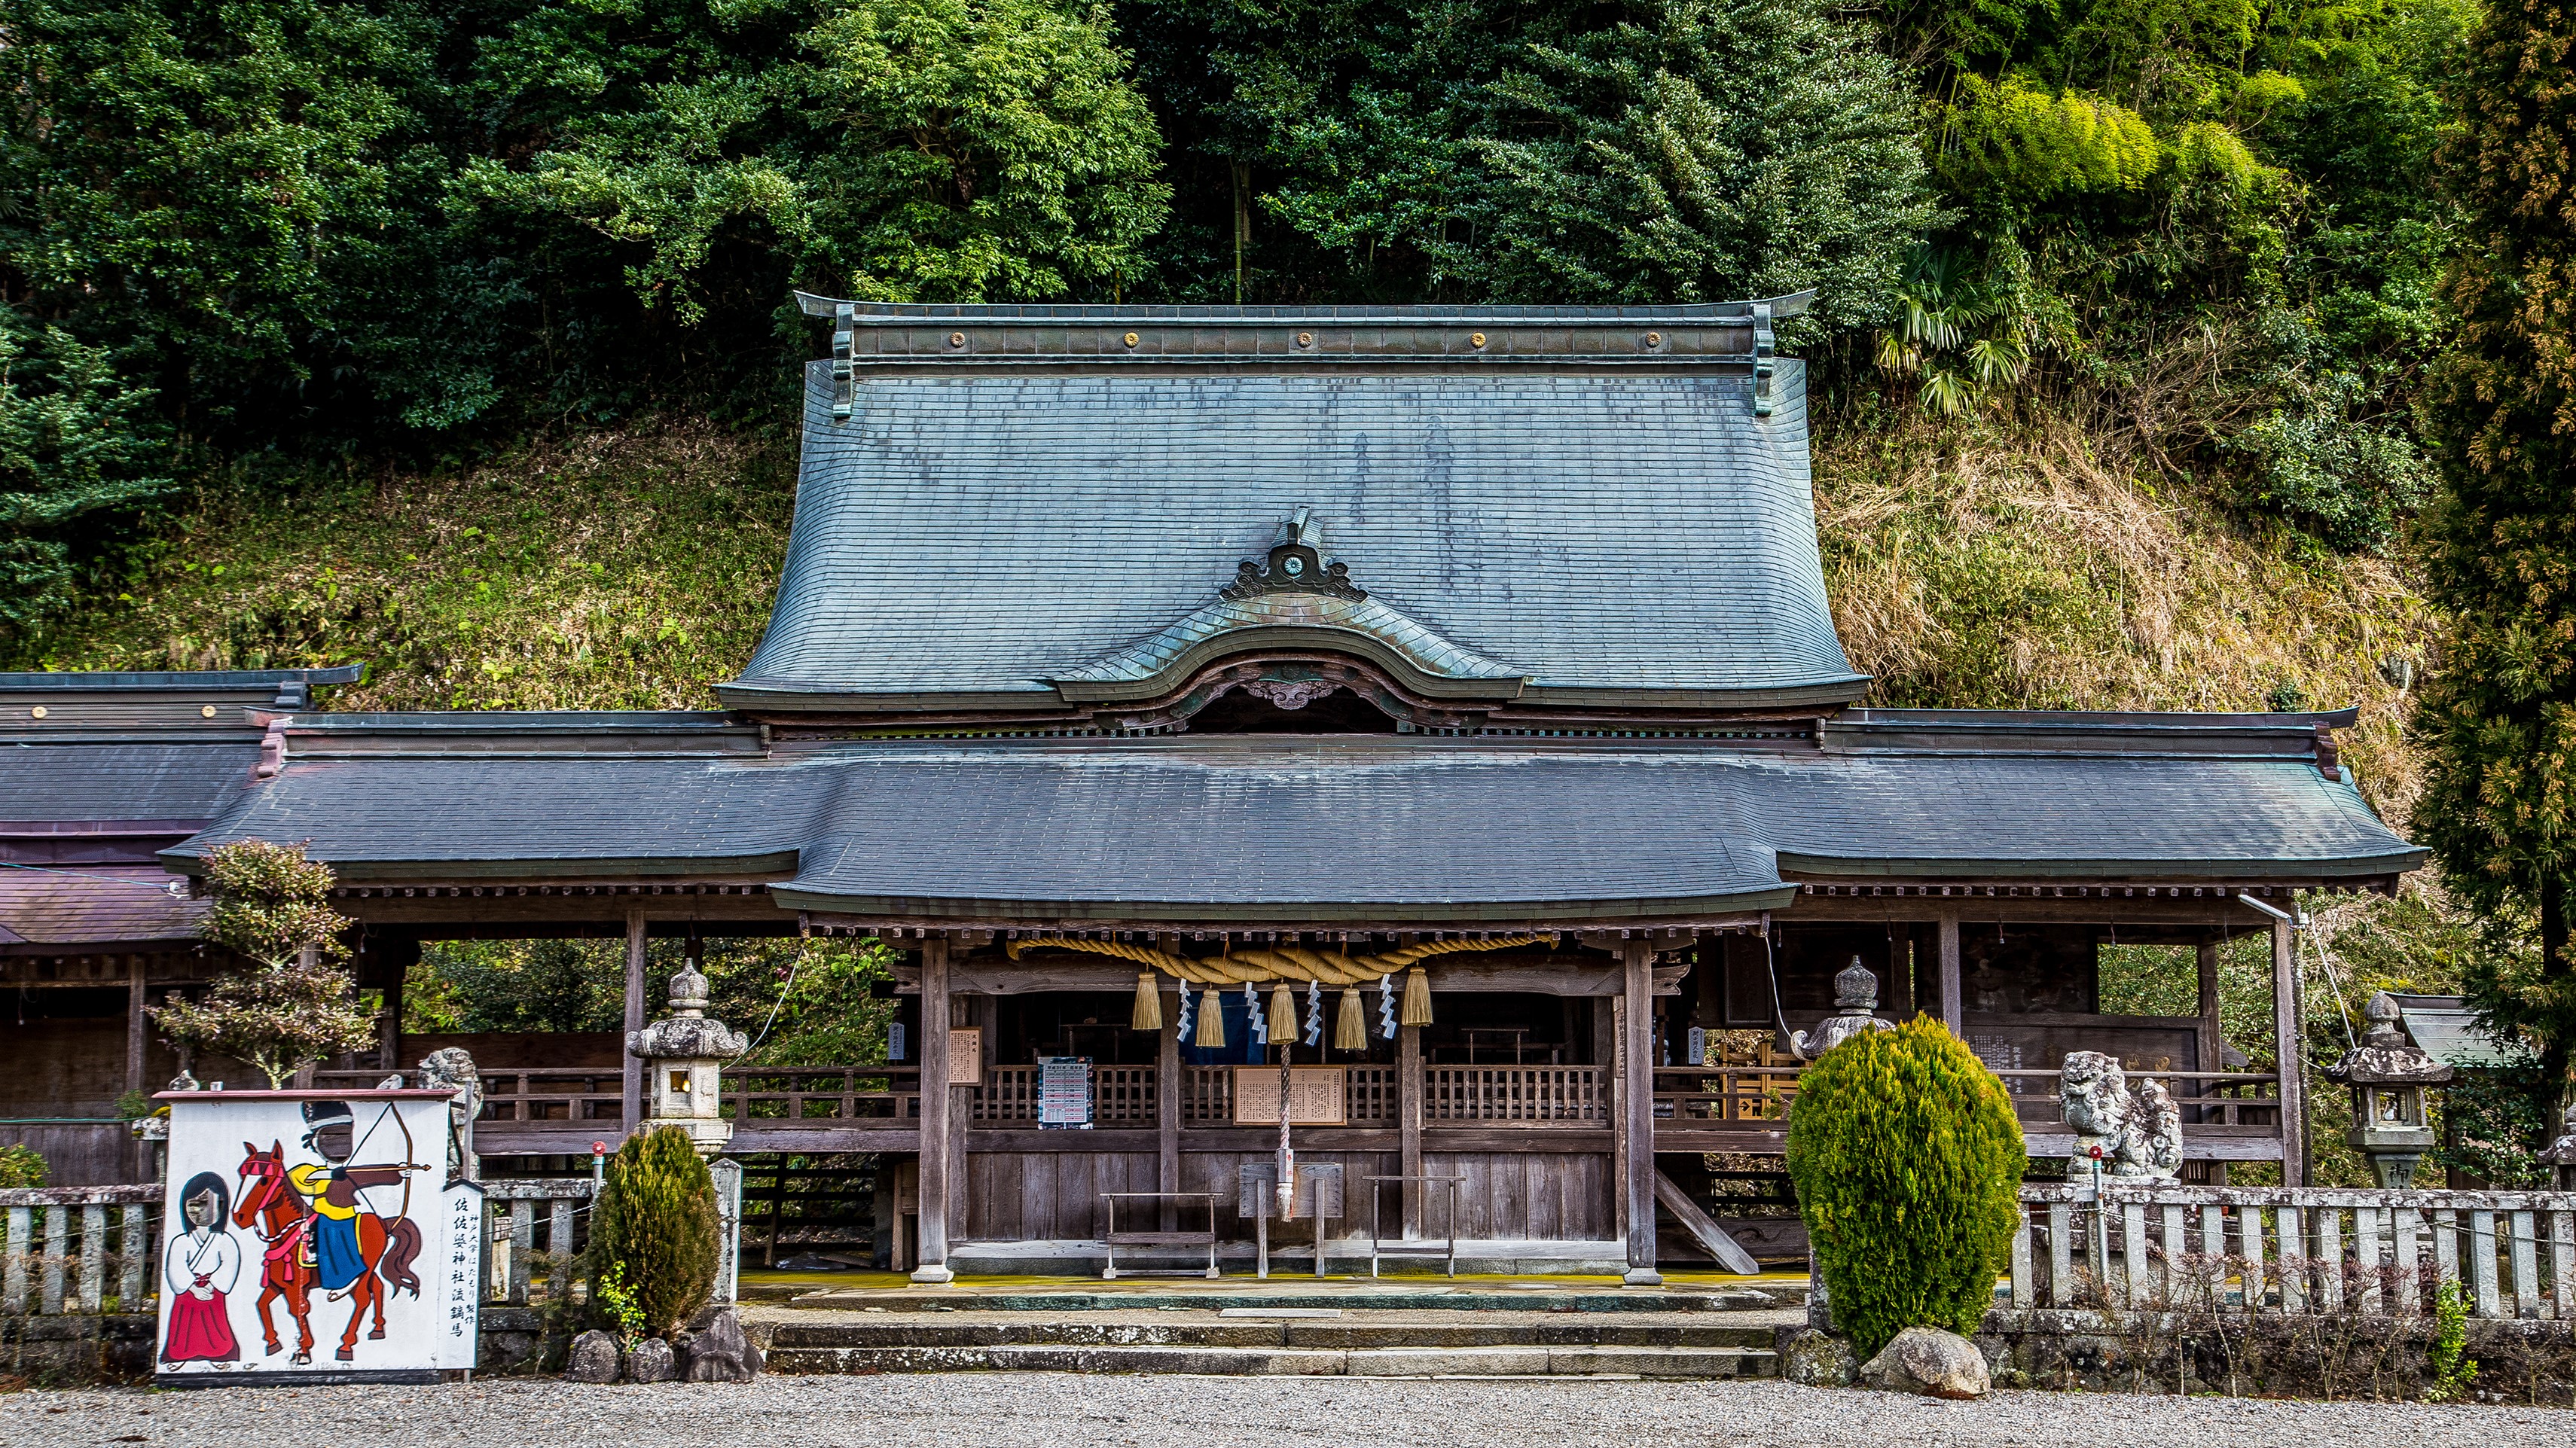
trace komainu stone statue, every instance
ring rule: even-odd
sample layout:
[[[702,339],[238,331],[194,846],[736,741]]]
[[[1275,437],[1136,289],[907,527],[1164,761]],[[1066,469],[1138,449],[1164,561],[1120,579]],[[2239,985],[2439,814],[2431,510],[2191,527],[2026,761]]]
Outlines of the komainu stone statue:
[[[446,1047],[431,1053],[419,1063],[421,1089],[445,1089],[454,1092],[458,1105],[451,1117],[447,1166],[451,1176],[478,1177],[467,1158],[471,1151],[471,1123],[478,1119],[484,1102],[479,1072],[469,1052],[459,1047]]]
[[[2060,1080],[2064,1124],[2075,1133],[2072,1172],[2080,1177],[2088,1161],[2099,1160],[2104,1176],[2173,1180],[2183,1159],[2179,1111],[2161,1084],[2149,1079],[2132,1092],[2119,1059],[2101,1052],[2078,1051],[2065,1056]]]
[[[1850,1037],[1869,1031],[1893,1030],[1892,1024],[1876,1016],[1878,980],[1856,954],[1848,966],[1835,977],[1835,1013],[1824,1018],[1812,1033],[1803,1031],[1791,1033],[1790,1048],[1801,1061],[1812,1062]]]

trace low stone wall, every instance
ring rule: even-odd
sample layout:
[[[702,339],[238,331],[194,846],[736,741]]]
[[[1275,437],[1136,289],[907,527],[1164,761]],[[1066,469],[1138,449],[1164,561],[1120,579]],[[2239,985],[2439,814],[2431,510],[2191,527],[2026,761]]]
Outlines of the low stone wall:
[[[0,1376],[42,1386],[132,1381],[149,1375],[156,1336],[156,1318],[150,1314],[0,1316]]]
[[[1991,1311],[1976,1339],[1997,1386],[2100,1391],[2176,1392],[2312,1398],[2420,1399],[2432,1382],[2430,1318],[2326,1314],[2211,1315],[2199,1313],[2119,1314],[2069,1310]],[[2473,1320],[2466,1324],[2466,1351],[2479,1370],[2460,1395],[2469,1401],[2576,1407],[2576,1324],[2533,1320]]]
[[[151,1376],[157,1324],[153,1314],[0,1315],[0,1378],[49,1387],[144,1381]],[[482,1313],[478,1372],[528,1374],[560,1368],[569,1332],[548,1333],[539,1308],[485,1307]]]
[[[1989,1313],[1974,1340],[1998,1388],[2323,1399],[2421,1400],[2433,1384],[2431,1319],[2319,1314],[2212,1317],[2206,1314],[2119,1314],[2072,1310],[1995,1311]],[[2456,1394],[2463,1402],[2576,1407],[2576,1323],[2535,1320],[2471,1320],[2465,1326],[2465,1350],[2478,1371]],[[1775,1345],[1785,1377],[1811,1386],[1850,1386],[1859,1363],[1847,1338],[1810,1324],[1779,1328]]]

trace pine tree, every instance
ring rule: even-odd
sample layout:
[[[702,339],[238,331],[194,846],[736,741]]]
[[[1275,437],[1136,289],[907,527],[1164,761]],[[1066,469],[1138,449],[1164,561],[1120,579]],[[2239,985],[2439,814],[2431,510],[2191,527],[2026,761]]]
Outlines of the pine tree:
[[[2576,505],[2569,488],[2576,457],[2576,56],[2576,16],[2544,0],[2502,0],[2487,10],[2456,91],[2465,123],[2443,150],[2443,170],[2466,219],[2446,298],[2461,321],[2455,348],[2428,385],[2426,407],[2438,444],[2444,491],[2422,522],[2431,592],[2448,617],[2440,665],[2419,696],[2415,726],[2434,754],[2426,789],[2413,815],[2451,886],[2476,909],[2536,917],[2542,946],[2534,964],[2490,963],[2472,977],[2473,993],[2495,1026],[2522,1032],[2540,1049],[2547,1090],[2563,1091],[2576,1030],[2576,973],[2570,973],[2567,894],[2576,857]]]
[[[593,1275],[615,1272],[641,1314],[645,1333],[667,1336],[708,1301],[719,1265],[720,1225],[711,1173],[687,1134],[670,1126],[629,1138],[605,1168],[603,1190],[593,1214],[590,1251]]]
[[[2020,1125],[2001,1081],[1940,1022],[1920,1016],[1892,1031],[1862,1032],[1826,1053],[1801,1076],[1787,1131],[1786,1161],[1835,1321],[1867,1358],[1910,1325],[1974,1333],[1992,1302],[1995,1278],[2008,1260],[2026,1151]]]
[[[216,898],[200,934],[258,963],[252,969],[227,975],[199,1002],[175,1001],[149,1011],[164,1036],[174,1044],[230,1056],[261,1069],[274,1090],[298,1071],[328,1056],[364,1047],[373,1037],[375,1019],[356,1001],[354,980],[333,962],[349,953],[339,933],[352,923],[329,908],[326,898],[334,877],[326,864],[306,859],[302,847],[247,840],[216,847],[207,857],[207,873]]]

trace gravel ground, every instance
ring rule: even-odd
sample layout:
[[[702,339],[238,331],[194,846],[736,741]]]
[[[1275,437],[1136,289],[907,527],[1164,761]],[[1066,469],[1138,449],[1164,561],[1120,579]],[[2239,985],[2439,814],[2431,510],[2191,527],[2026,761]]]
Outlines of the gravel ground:
[[[24,1392],[0,1398],[0,1445],[146,1444],[191,1448],[434,1448],[668,1448],[720,1444],[751,1448],[1072,1445],[1076,1448],[1390,1445],[1611,1448],[1615,1445],[2026,1445],[2180,1443],[2192,1448],[2359,1448],[2576,1444],[2576,1413],[2566,1410],[2001,1393],[1982,1403],[1947,1403],[1853,1390],[1815,1390],[1773,1381],[1684,1383],[1584,1380],[1415,1381],[1071,1375],[1034,1373],[762,1379],[753,1384],[601,1388],[517,1379],[437,1388],[360,1387],[257,1390]]]

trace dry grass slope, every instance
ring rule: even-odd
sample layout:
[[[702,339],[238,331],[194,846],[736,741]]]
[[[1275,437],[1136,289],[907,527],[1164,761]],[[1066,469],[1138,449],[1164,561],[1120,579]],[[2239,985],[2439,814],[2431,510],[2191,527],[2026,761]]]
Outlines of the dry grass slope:
[[[2325,554],[2289,536],[2252,537],[2191,495],[2162,492],[2063,422],[1961,432],[1918,422],[1840,429],[1820,442],[1816,460],[1820,531],[1838,628],[1856,666],[1878,677],[1872,702],[1909,706],[2140,709],[2259,710],[2293,693],[2309,707],[2359,706],[2359,726],[2344,737],[2345,755],[2372,804],[2400,828],[2417,787],[2419,765],[2401,730],[2406,697],[2387,672],[2395,659],[2423,665],[2433,644],[2433,616],[2398,560]]]

